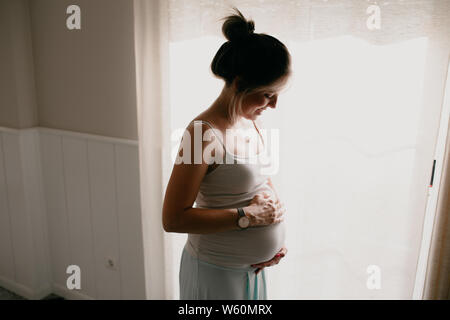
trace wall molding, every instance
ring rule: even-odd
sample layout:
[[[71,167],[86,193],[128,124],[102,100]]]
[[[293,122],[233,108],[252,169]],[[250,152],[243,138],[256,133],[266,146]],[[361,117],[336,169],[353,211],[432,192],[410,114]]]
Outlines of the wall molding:
[[[67,136],[92,140],[93,141],[97,141],[109,143],[130,145],[138,147],[138,141],[134,140],[104,136],[91,134],[87,133],[81,133],[72,131],[57,129],[42,127],[34,127],[42,133],[47,133]],[[31,128],[32,131],[35,128]]]
[[[105,136],[79,132],[67,130],[50,128],[44,127],[39,127],[39,126],[27,128],[19,129],[0,126],[0,132],[15,134],[20,134],[27,131],[41,133],[48,133],[52,134],[69,136],[88,139],[98,141],[121,144],[125,144],[134,146],[138,146],[138,140],[132,140],[128,139]]]

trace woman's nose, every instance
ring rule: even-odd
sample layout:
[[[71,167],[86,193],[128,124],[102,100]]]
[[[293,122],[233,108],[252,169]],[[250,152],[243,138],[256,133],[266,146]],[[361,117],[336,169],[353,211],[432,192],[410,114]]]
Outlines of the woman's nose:
[[[275,96],[271,101],[269,104],[269,107],[274,108],[276,107],[277,100],[277,96]]]

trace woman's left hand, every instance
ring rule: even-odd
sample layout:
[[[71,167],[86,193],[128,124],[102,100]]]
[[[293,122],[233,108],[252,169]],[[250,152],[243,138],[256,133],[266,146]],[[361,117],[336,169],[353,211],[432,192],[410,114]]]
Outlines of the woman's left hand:
[[[257,274],[265,267],[273,266],[274,265],[278,264],[282,257],[283,258],[287,253],[287,249],[284,245],[279,251],[271,260],[264,262],[256,264],[251,265],[252,267],[256,267],[255,274]]]

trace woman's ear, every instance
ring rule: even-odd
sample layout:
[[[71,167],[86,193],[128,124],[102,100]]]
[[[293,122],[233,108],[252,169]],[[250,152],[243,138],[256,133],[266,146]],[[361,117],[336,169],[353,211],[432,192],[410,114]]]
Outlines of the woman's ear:
[[[239,88],[241,81],[239,76],[237,76],[233,79],[231,87],[236,92],[237,92]]]
[[[237,93],[242,92],[244,87],[245,87],[245,82],[240,76],[236,76],[233,80],[232,85],[233,90]]]

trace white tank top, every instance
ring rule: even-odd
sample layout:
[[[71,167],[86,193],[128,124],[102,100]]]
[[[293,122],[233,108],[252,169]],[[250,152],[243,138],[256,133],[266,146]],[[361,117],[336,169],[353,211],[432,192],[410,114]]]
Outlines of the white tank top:
[[[252,158],[253,162],[249,163],[250,158],[242,158],[228,152],[222,140],[216,135],[223,147],[226,158],[223,164],[219,164],[213,171],[205,175],[202,181],[194,204],[195,208],[235,208],[248,206],[255,195],[264,191],[273,195],[273,191],[268,184],[270,162],[265,145],[263,151]],[[283,247],[285,239],[285,229],[284,222],[266,226],[250,227],[244,230],[234,230],[209,234],[193,234],[189,233],[186,248],[189,252],[201,260],[214,264],[227,267],[244,267],[269,260]],[[208,121],[201,121],[208,125],[215,134],[215,129]]]

